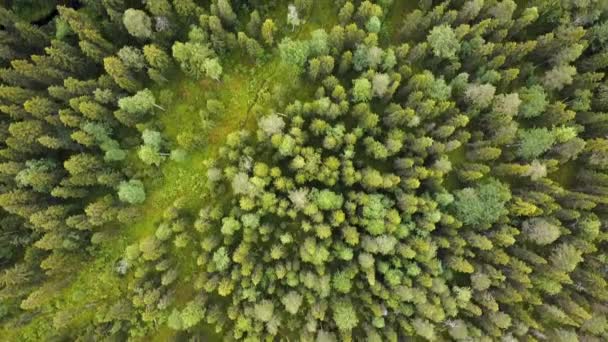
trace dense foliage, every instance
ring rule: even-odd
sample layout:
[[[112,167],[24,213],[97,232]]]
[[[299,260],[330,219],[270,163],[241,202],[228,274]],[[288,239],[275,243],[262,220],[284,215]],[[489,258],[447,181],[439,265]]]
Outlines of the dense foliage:
[[[454,0],[450,1],[311,1],[84,0],[59,2],[56,15],[41,21],[35,13],[47,13],[53,1],[34,1],[0,9],[0,298],[0,332],[9,340],[163,340],[180,337],[202,340],[401,341],[405,339],[444,340],[602,341],[608,339],[607,226],[608,182],[608,5],[601,1]],[[253,88],[251,98],[241,99],[245,87]]]

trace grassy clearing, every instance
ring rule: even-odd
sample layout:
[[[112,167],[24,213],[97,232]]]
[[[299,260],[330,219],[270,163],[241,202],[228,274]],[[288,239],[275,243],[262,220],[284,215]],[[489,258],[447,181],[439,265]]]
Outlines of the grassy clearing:
[[[162,182],[156,182],[148,189],[149,195],[144,207],[144,219],[131,229],[132,238],[141,238],[153,232],[164,208],[181,196],[187,198],[193,213],[197,212],[202,205],[200,196],[204,193],[204,182],[206,175],[205,160],[214,157],[225,140],[227,135],[240,129],[255,130],[258,115],[270,113],[275,108],[281,108],[284,104],[279,99],[309,98],[314,90],[304,84],[292,67],[280,63],[278,56],[274,55],[269,62],[256,66],[232,65],[225,69],[231,70],[223,79],[221,83],[204,81],[196,82],[185,80],[175,83],[174,89],[178,95],[177,105],[164,113],[161,119],[165,126],[166,136],[175,144],[178,134],[186,127],[200,127],[200,117],[197,110],[191,108],[204,108],[208,99],[219,100],[225,107],[224,115],[217,119],[214,127],[203,146],[191,152],[187,161],[180,163],[171,161],[163,165],[162,172],[164,176]],[[196,243],[191,243],[176,255],[179,260],[181,281],[176,289],[178,305],[183,304],[192,298],[195,292],[191,281],[196,267]],[[176,333],[167,327],[162,327],[154,336],[146,337],[153,341],[166,341]],[[212,327],[202,327],[201,333],[210,341],[221,341],[220,337],[212,332]]]
[[[204,161],[214,156],[229,134],[240,129],[255,129],[256,114],[270,112],[274,107],[282,105],[275,100],[284,96],[278,94],[295,95],[307,88],[297,80],[297,75],[291,67],[281,64],[276,56],[266,63],[243,72],[241,68],[237,70],[236,65],[227,67],[230,71],[232,67],[237,71],[227,73],[221,82],[180,80],[170,86],[176,95],[175,105],[159,118],[164,125],[164,133],[172,145],[177,145],[177,136],[185,130],[203,131],[199,111],[206,107],[207,100],[212,99],[220,101],[225,107],[224,113],[214,120],[214,127],[201,145],[189,152],[187,160],[182,162],[168,161],[163,164],[161,170],[163,178],[146,181],[147,198],[143,208],[145,219],[136,226],[146,226],[159,218],[163,210],[179,197],[186,197],[192,209],[197,209],[196,202],[200,201],[200,195],[204,190],[204,180],[206,172]],[[149,229],[133,228],[136,237],[149,234]],[[305,91],[305,95],[311,94]]]

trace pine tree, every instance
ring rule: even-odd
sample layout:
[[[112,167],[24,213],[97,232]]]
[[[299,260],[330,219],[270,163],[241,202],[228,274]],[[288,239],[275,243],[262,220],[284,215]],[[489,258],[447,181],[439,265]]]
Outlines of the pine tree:
[[[266,19],[262,25],[261,30],[261,34],[264,41],[267,45],[273,45],[274,41],[274,33],[277,29],[275,23],[274,25],[274,21],[270,19]]]
[[[129,33],[133,36],[137,38],[143,39],[150,38],[152,34],[152,23],[150,17],[143,11],[131,8],[129,8],[124,12],[123,19],[123,23]]]
[[[119,58],[111,56],[113,57],[107,57],[103,59],[104,67],[107,73],[111,76],[118,86],[128,91],[133,93],[142,88],[142,85],[128,69]]]

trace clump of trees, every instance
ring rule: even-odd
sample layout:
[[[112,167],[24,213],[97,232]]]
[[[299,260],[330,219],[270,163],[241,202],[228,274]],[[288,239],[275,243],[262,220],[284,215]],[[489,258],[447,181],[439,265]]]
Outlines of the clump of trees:
[[[209,296],[229,297],[231,305],[224,312],[232,324],[227,328],[235,339],[262,339],[283,336],[285,328],[301,340],[351,340],[360,335],[370,340],[396,340],[417,335],[421,339],[492,340],[508,336],[564,339],[578,337],[601,338],[607,326],[591,317],[606,317],[596,304],[603,301],[604,283],[584,261],[598,266],[604,255],[595,247],[603,238],[597,227],[591,235],[583,232],[580,219],[591,220],[594,227],[601,226],[603,190],[591,190],[579,175],[567,175],[584,183],[561,183],[567,160],[577,160],[577,169],[599,176],[603,172],[591,163],[601,157],[583,141],[602,139],[574,114],[582,108],[568,97],[601,87],[604,76],[596,70],[579,73],[580,62],[600,52],[592,47],[580,50],[580,39],[593,39],[582,23],[541,21],[538,13],[566,14],[541,3],[517,13],[513,2],[466,1],[461,6],[445,3],[409,13],[395,45],[381,46],[376,38],[387,8],[364,1],[358,7],[347,1],[340,12],[341,25],[305,40],[281,39],[278,48],[283,62],[301,67],[318,87],[313,101],[295,101],[277,113],[260,116],[256,135],[244,131],[231,134],[207,176],[210,194],[228,190],[232,195],[228,199],[210,200],[195,222],[201,239],[199,288]],[[320,61],[328,56],[336,65],[321,73]],[[539,68],[542,61],[557,53],[565,55]],[[583,105],[587,112],[601,109],[588,103]]]

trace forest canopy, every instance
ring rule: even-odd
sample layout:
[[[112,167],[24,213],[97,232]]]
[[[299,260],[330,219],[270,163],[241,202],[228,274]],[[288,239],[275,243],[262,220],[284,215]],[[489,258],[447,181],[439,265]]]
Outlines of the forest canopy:
[[[608,75],[608,4],[604,1],[534,0],[380,0],[294,1],[195,0],[32,0],[6,2],[0,9],[0,331],[1,341],[396,341],[608,341]]]

